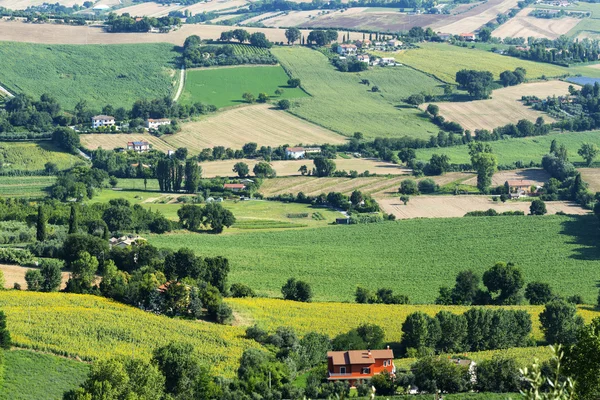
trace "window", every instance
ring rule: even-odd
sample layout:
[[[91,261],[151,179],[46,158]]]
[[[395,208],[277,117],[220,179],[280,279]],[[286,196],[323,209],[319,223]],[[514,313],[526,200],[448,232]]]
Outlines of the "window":
[[[346,374],[346,367],[340,367],[340,374]]]
[[[364,368],[362,368],[361,373],[362,374],[370,374],[370,368],[368,367]]]
[[[388,365],[388,360],[384,360],[383,363],[383,367],[387,367],[389,364]]]

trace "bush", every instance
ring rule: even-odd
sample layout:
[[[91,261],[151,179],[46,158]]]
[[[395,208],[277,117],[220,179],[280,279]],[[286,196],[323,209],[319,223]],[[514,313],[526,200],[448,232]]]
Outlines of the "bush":
[[[0,263],[15,264],[21,265],[25,265],[33,263],[34,259],[33,254],[28,250],[21,250],[6,248],[0,248]]]
[[[465,368],[455,364],[446,358],[426,357],[417,361],[411,368],[414,374],[415,380],[415,385],[422,391],[433,393],[440,391],[448,393],[455,393],[465,391],[469,387],[470,376]]]
[[[218,306],[216,312],[215,318],[218,323],[222,324],[226,324],[230,323],[233,319],[233,314],[232,310],[227,304],[222,302]]]
[[[501,356],[495,356],[490,360],[485,360],[478,364],[476,368],[477,379],[476,390],[483,392],[498,392],[502,393],[511,392],[518,392],[520,388],[520,382],[521,378],[518,365],[514,358],[505,358]]]
[[[538,282],[531,282],[526,286],[525,293],[525,298],[529,301],[531,305],[540,305],[545,304],[553,299],[553,294],[550,285],[546,283]]]
[[[439,186],[432,179],[428,178],[420,181],[419,180],[418,187],[418,191],[422,193],[428,194],[429,193],[433,193],[439,190]]]
[[[290,109],[291,105],[291,103],[289,100],[285,99],[280,99],[277,104],[280,109],[282,110],[286,110]]]
[[[406,195],[414,195],[419,193],[417,184],[415,180],[411,179],[407,179],[402,181],[399,189],[399,193]]]
[[[309,284],[303,281],[298,281],[294,278],[289,278],[285,285],[281,289],[283,296],[285,300],[289,300],[305,302],[310,302],[312,298],[312,290]]]
[[[256,295],[252,288],[244,284],[240,283],[235,283],[233,284],[232,284],[230,289],[231,297],[237,298],[250,297],[255,297]]]

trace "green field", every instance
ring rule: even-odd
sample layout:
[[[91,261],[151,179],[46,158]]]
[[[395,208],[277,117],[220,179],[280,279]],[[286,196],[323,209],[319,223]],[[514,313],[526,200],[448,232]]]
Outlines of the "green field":
[[[412,69],[404,67],[375,68],[358,73],[338,72],[323,54],[306,48],[292,47],[273,48],[273,53],[292,76],[301,79],[302,86],[312,97],[298,101],[298,105],[290,110],[293,114],[344,135],[349,136],[358,131],[362,132],[366,138],[408,136],[426,138],[440,130],[427,119],[421,111],[403,102],[409,95],[417,93],[442,94],[441,82]],[[371,87],[359,83],[363,78],[370,81]],[[369,90],[373,86],[377,86],[381,92],[374,93]]]
[[[482,273],[498,261],[513,261],[522,267],[527,281],[544,281],[549,283],[562,295],[581,294],[589,304],[595,303],[598,292],[596,285],[600,263],[600,250],[597,246],[600,233],[598,221],[595,217],[546,216],[540,217],[523,216],[519,217],[492,217],[408,220],[366,225],[339,226],[272,232],[252,232],[234,235],[174,234],[149,237],[150,242],[159,247],[190,247],[205,256],[223,255],[229,258],[232,265],[230,282],[245,282],[264,296],[281,297],[280,289],[289,276],[304,279],[312,285],[316,301],[352,301],[357,284],[372,289],[388,287],[408,296],[413,303],[430,303],[435,300],[440,286],[453,284],[457,272],[469,268]]]
[[[5,351],[5,367],[4,384],[0,393],[0,400],[37,400],[41,399],[56,400],[62,399],[63,393],[80,385],[85,379],[89,370],[89,364],[57,356],[24,350]]]
[[[94,45],[56,45],[3,42],[0,45],[0,84],[14,93],[22,92],[35,97],[45,93],[55,96],[65,109],[72,110],[79,100],[85,99],[88,105],[98,111],[106,104],[111,104],[115,107],[130,107],[134,101],[143,98],[151,99],[169,95],[173,92],[174,73],[176,52],[171,44]]]
[[[572,132],[561,134],[555,134],[543,136],[520,138],[489,142],[494,152],[498,157],[498,164],[510,164],[520,161],[527,163],[531,162],[540,163],[543,156],[549,152],[550,147],[552,140],[556,139],[557,143],[565,145],[568,150],[569,160],[576,163],[585,161],[576,153],[583,143],[597,143],[600,147],[600,131],[591,131],[589,132]],[[445,154],[449,156],[451,163],[460,164],[470,164],[470,158],[467,145],[453,147],[420,149],[416,151],[417,159],[427,161],[430,159],[432,154]]]
[[[83,159],[68,153],[66,153],[51,142],[47,141],[41,141],[39,142],[0,142],[0,164],[3,171],[20,170],[35,171],[44,170],[45,163],[50,162],[55,163],[60,170],[70,168],[79,163],[84,163]]]
[[[246,103],[241,96],[247,92],[252,93],[256,98],[262,91],[276,100],[282,98],[288,99],[306,97],[306,93],[298,88],[292,88],[287,85],[288,76],[280,66],[255,66],[243,67],[187,70],[184,91],[181,97],[181,103],[193,103],[200,102],[214,105],[219,108]],[[284,93],[279,97],[273,93],[278,89],[283,89]]]
[[[237,221],[231,229],[226,229],[226,232],[234,232],[261,229],[301,228],[308,227],[321,227],[330,224],[343,215],[338,212],[330,209],[313,207],[309,204],[289,203],[262,200],[242,201],[227,200],[219,204],[221,204],[235,215]],[[133,204],[139,204],[154,211],[159,211],[172,220],[178,220],[177,212],[183,204],[176,201],[183,194],[162,194],[157,191],[139,191],[130,190],[116,191],[105,189],[89,202],[107,202],[112,199],[123,198],[128,200]],[[132,180],[124,180],[123,185],[140,185]],[[297,218],[289,215],[307,213],[307,217]],[[324,219],[316,219],[312,216],[318,212]],[[149,189],[151,184],[149,179]]]
[[[46,195],[45,190],[56,181],[56,177],[52,176],[0,176],[0,196],[9,197],[41,197]]]
[[[421,43],[418,49],[410,49],[396,54],[395,58],[400,62],[411,66],[417,69],[433,75],[446,82],[455,83],[455,73],[462,69],[472,69],[489,71],[494,74],[495,79],[499,79],[499,74],[506,70],[513,70],[518,67],[524,67],[527,72],[527,78],[538,78],[544,75],[548,77],[561,76],[569,73],[567,68],[557,66],[545,63],[539,63],[496,54],[491,52],[445,44],[429,43]]]

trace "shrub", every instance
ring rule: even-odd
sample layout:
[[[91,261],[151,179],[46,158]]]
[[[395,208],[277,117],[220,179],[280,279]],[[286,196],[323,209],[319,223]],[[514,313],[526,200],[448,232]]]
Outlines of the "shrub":
[[[415,180],[411,179],[407,179],[402,181],[399,189],[399,193],[406,195],[414,195],[419,193],[417,184]]]
[[[281,289],[283,296],[285,300],[289,300],[305,302],[310,302],[312,298],[312,290],[309,284],[303,281],[298,281],[294,278],[289,278],[285,285]]]
[[[526,287],[525,292],[525,296],[528,301],[533,305],[539,305],[544,304],[548,302],[553,298],[553,294],[550,285],[546,283],[538,282],[530,282]]]
[[[420,181],[419,180],[418,187],[418,191],[422,193],[432,193],[436,192],[439,188],[439,186],[432,179],[428,178]]]
[[[232,284],[230,289],[231,297],[237,298],[248,297],[255,297],[256,295],[252,288],[244,284],[240,283],[235,283],[233,284]]]

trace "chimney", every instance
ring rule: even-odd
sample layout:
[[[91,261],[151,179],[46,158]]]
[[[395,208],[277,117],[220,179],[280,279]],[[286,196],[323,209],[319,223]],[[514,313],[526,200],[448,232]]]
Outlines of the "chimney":
[[[391,349],[390,348],[389,344],[388,346],[387,344],[387,350]]]
[[[368,349],[368,354],[369,358],[371,355],[371,351],[372,350]]]

